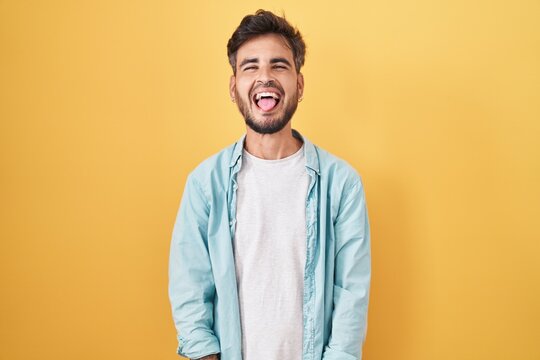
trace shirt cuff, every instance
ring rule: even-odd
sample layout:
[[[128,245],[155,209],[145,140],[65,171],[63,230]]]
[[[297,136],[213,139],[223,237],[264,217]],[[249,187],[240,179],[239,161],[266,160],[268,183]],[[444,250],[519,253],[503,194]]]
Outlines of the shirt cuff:
[[[333,349],[327,346],[326,345],[322,358],[322,360],[361,360],[361,354],[358,358],[348,353],[347,353]]]
[[[207,331],[197,331],[191,333],[189,339],[182,336],[178,336],[178,344],[179,342],[177,353],[190,359],[198,359],[208,355],[220,353],[220,346],[217,337]]]

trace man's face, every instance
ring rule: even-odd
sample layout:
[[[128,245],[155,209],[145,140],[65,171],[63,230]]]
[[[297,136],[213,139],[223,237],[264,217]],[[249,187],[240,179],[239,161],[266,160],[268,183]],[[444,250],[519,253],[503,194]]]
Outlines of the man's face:
[[[248,126],[255,131],[262,134],[270,134],[279,131],[285,127],[292,117],[297,108],[298,100],[303,95],[303,75],[297,74],[292,52],[285,39],[276,34],[265,34],[253,38],[243,44],[237,51],[236,74],[231,77],[230,84],[230,94],[235,100]]]

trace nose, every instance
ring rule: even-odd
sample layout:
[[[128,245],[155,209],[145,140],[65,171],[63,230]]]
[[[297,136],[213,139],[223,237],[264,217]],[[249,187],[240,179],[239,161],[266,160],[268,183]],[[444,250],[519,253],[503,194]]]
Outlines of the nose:
[[[271,71],[271,68],[266,66],[261,66],[258,73],[257,82],[259,82],[265,84],[271,83],[271,82],[275,81],[275,80]]]

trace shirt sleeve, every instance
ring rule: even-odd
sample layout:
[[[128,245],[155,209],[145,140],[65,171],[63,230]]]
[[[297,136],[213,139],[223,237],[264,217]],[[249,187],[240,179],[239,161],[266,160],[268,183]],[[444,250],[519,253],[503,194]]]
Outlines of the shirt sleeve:
[[[178,336],[178,348],[177,353],[188,358],[196,359],[208,355],[221,352],[219,342],[213,331],[213,302],[215,294],[215,287],[208,250],[207,231],[209,212],[208,204],[200,185],[190,175],[187,180],[182,199],[174,227],[170,250],[169,269],[169,297],[172,308],[173,317]]]
[[[362,183],[358,181],[350,190],[344,192],[344,196],[334,226],[336,244],[334,281],[332,325],[330,338],[323,354],[323,360],[353,360],[362,358],[362,347],[365,340],[367,328],[367,315],[371,272],[370,235],[366,204]]]

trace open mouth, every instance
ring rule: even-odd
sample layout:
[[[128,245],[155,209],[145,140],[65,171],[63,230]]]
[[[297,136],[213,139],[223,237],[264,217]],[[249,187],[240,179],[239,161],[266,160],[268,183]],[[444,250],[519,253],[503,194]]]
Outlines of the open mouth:
[[[265,91],[263,92],[256,93],[253,99],[254,102],[261,110],[266,112],[271,111],[279,104],[280,100],[280,95],[275,92]]]

